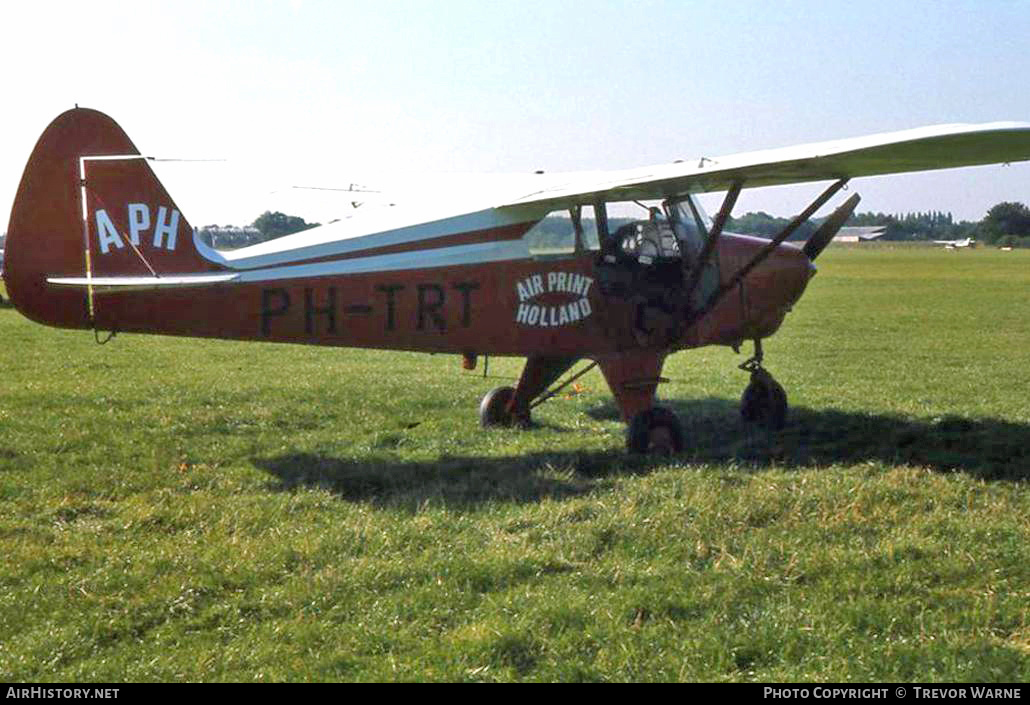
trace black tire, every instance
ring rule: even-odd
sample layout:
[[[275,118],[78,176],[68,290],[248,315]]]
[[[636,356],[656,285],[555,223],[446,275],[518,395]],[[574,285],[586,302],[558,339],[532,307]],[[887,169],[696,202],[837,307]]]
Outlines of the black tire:
[[[529,417],[528,410],[524,417],[513,414],[508,410],[508,406],[515,394],[515,390],[510,387],[498,387],[487,393],[482,399],[479,410],[481,426],[485,428],[498,427],[508,427],[528,424]]]
[[[788,405],[787,398],[784,388],[767,373],[763,371],[754,375],[751,382],[742,393],[740,412],[744,422],[755,423],[772,430],[781,430],[786,424]]]
[[[675,413],[664,407],[653,407],[634,416],[629,425],[627,432],[627,451],[633,454],[672,454],[681,453],[684,448],[684,434],[681,422]]]

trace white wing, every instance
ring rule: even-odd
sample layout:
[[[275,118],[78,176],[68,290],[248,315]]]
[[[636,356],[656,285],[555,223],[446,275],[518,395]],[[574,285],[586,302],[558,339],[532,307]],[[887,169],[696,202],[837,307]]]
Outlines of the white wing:
[[[898,132],[676,163],[629,170],[582,174],[550,175],[547,184],[498,206],[547,204],[556,209],[603,200],[616,201],[658,199],[677,195],[728,190],[737,180],[747,188],[989,164],[1030,160],[1030,123],[999,122],[975,125],[958,124],[924,127]]]

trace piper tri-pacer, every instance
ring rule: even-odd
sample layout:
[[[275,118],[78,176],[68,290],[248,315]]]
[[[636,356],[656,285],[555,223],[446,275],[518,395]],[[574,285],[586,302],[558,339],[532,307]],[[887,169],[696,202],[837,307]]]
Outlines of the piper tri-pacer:
[[[800,248],[785,241],[853,177],[1030,160],[1030,123],[950,125],[622,171],[527,175],[407,206],[354,210],[350,218],[229,252],[212,248],[194,230],[121,127],[101,112],[76,108],[57,117],[41,136],[27,164],[10,217],[3,275],[12,303],[28,318],[48,325],[107,333],[129,332],[458,354],[471,369],[480,355],[527,357],[518,385],[494,389],[481,400],[480,417],[483,426],[529,424],[531,408],[553,393],[547,390],[580,360],[599,366],[629,427],[626,444],[632,453],[681,451],[684,436],[676,415],[654,403],[665,357],[678,350],[754,342],[755,354],[741,367],[751,375],[740,405],[743,418],[775,428],[783,425],[788,410],[785,391],[763,367],[762,340],[775,333],[817,269],[813,262],[858,205],[857,193],[844,201]],[[831,185],[771,241],[723,231],[742,189],[823,180]],[[534,234],[557,213],[570,228],[568,248],[533,249]],[[645,218],[615,225],[610,204],[649,200]],[[715,218],[706,217],[695,196],[707,192],[727,193]]]

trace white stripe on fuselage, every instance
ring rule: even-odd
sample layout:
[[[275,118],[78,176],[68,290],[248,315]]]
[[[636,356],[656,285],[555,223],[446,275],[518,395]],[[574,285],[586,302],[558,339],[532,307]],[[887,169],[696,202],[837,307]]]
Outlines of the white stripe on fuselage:
[[[245,283],[365,273],[398,271],[478,264],[530,258],[528,246],[523,240],[512,240],[464,245],[426,250],[411,251],[360,258],[254,270],[240,272],[238,282]]]
[[[547,215],[538,208],[498,209],[493,208],[427,221],[418,220],[426,213],[393,213],[337,222],[228,252],[217,251],[200,240],[198,231],[194,231],[194,245],[198,253],[208,261],[233,270],[247,270],[281,266],[311,260],[351,254],[367,250],[410,243],[414,245],[427,240],[491,230],[523,224],[528,226]]]
[[[126,290],[154,289],[225,284],[253,283],[380,272],[387,272],[469,265],[527,259],[531,257],[527,244],[522,240],[511,240],[396,253],[359,258],[227,273],[183,274],[152,278],[136,276],[91,278],[85,277],[74,278],[62,277],[48,278],[48,283],[61,286],[96,286],[109,289]]]

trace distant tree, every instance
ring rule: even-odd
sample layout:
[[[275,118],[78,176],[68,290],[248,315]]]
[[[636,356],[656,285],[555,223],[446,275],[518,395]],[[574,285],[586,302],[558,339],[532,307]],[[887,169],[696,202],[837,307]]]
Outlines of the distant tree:
[[[749,212],[739,217],[730,217],[726,227],[728,231],[771,238],[780,233],[790,222],[791,218],[776,217],[764,212]],[[814,231],[817,223],[806,222],[791,236],[790,240],[806,240]]]
[[[318,223],[308,223],[301,217],[287,215],[280,212],[272,212],[266,211],[254,221],[252,225],[261,232],[263,239],[267,240],[303,231],[318,226]]]
[[[986,242],[992,243],[1006,236],[1021,238],[1030,236],[1030,210],[1022,202],[1001,202],[992,207],[981,222],[977,232],[978,237]]]

